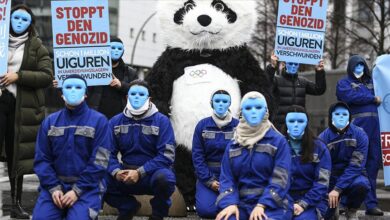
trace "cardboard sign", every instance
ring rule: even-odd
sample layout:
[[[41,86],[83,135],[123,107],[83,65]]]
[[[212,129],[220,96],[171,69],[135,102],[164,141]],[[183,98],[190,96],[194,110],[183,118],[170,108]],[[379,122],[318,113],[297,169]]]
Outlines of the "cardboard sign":
[[[10,21],[11,1],[12,0],[0,0],[0,76],[4,76],[7,72],[8,62],[8,49],[9,37]]]
[[[374,85],[375,95],[380,97],[382,101],[381,105],[378,106],[378,112],[380,128],[381,136],[381,142],[382,152],[384,171],[384,175],[385,185],[388,186],[390,185],[390,122],[389,124],[390,118],[390,55],[382,55],[376,59],[376,64],[373,70],[373,81]]]
[[[107,0],[91,0],[87,1],[51,1],[52,15],[53,43],[54,55],[54,63],[55,77],[61,87],[63,81],[68,75],[75,74],[80,74],[83,78],[87,80],[88,86],[104,85],[108,85],[112,79],[110,40],[108,2]]]
[[[275,44],[275,55],[278,56],[280,61],[308,64],[318,64],[322,58],[324,47],[326,24],[327,6],[329,1],[325,0],[279,0],[279,5]]]

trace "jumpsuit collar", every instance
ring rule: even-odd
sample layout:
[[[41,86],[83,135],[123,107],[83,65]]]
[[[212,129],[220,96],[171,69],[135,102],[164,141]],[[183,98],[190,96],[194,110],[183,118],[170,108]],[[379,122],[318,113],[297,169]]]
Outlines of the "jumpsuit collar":
[[[70,116],[77,116],[81,115],[87,111],[89,109],[88,106],[84,100],[80,105],[76,106],[74,109],[70,109],[67,107],[65,107],[66,111],[65,112]]]

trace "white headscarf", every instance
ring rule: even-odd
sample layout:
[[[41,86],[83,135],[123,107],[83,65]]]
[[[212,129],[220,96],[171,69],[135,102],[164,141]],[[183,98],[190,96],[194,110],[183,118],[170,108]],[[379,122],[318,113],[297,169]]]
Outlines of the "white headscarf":
[[[234,137],[235,142],[236,142],[242,146],[246,147],[251,148],[259,141],[262,139],[271,127],[274,127],[272,123],[268,120],[269,116],[268,107],[262,121],[259,125],[255,126],[250,126],[247,122],[243,116],[241,116],[240,120],[235,132]],[[247,93],[242,99],[240,107],[241,105],[242,107],[243,102],[248,99],[257,99],[257,98],[266,100],[265,99],[265,98],[261,93],[252,91],[252,92]]]

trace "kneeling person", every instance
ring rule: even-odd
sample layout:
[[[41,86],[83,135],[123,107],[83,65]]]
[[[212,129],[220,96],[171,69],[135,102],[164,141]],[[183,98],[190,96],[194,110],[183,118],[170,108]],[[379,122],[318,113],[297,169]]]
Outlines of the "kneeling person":
[[[89,108],[85,102],[87,84],[85,80],[78,75],[71,75],[64,80],[62,89],[63,97],[66,107],[58,112],[52,114],[44,120],[40,128],[37,138],[34,165],[34,169],[40,181],[40,194],[33,212],[33,219],[39,220],[78,219],[96,219],[101,206],[101,197],[104,190],[104,186],[103,179],[106,173],[111,149],[110,134],[108,128],[108,121],[103,115]]]
[[[110,205],[118,209],[119,213],[118,219],[131,219],[132,217],[140,207],[140,205],[133,195],[141,195],[143,194],[154,195],[150,202],[152,207],[152,215],[150,219],[162,219],[167,216],[171,203],[170,196],[174,193],[176,179],[172,169],[175,156],[175,142],[173,130],[170,122],[168,118],[159,112],[155,105],[150,101],[148,85],[143,81],[137,80],[130,83],[130,88],[128,94],[128,103],[122,114],[115,115],[110,121],[110,127],[114,141],[114,149],[111,156],[109,168],[108,185],[105,201]],[[122,155],[121,159],[122,163],[119,162],[117,157],[118,151]]]
[[[324,201],[321,206],[322,212],[326,212],[325,219],[332,219],[335,209],[338,205],[340,197],[344,197],[347,219],[357,219],[356,211],[361,205],[370,189],[370,185],[365,173],[365,164],[367,159],[368,143],[368,138],[365,132],[361,128],[351,124],[351,117],[348,105],[342,102],[338,102],[330,107],[329,112],[329,127],[318,136],[326,143],[331,155],[332,163],[332,169],[330,178],[329,189],[328,202]]]

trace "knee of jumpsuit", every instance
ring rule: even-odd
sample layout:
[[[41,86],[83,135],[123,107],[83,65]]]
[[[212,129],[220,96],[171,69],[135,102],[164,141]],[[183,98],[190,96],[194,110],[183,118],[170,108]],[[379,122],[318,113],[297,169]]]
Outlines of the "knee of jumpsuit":
[[[88,219],[93,220],[97,219],[98,213],[101,207],[101,190],[99,189],[93,189],[83,193],[80,197],[72,207],[68,209],[67,214],[67,220],[80,219]]]
[[[154,195],[162,198],[169,199],[172,194],[174,193],[176,180],[174,173],[169,169],[160,169],[156,171],[152,174],[151,180],[151,184]]]
[[[267,214],[268,219],[277,220],[281,220],[292,219],[292,210],[290,209],[279,208],[277,209],[266,209],[265,212],[266,216]]]
[[[296,220],[314,220],[319,219],[318,213],[315,207],[311,207],[303,211],[300,215],[296,216],[295,216],[291,219]]]
[[[63,211],[56,206],[53,201],[52,198],[51,194],[46,190],[45,189],[41,189],[41,190],[33,211],[32,218],[34,220],[55,220],[62,219]]]
[[[134,213],[136,211],[138,204],[134,196],[128,194],[130,194],[130,193],[126,184],[124,184],[114,179],[114,178],[110,176],[106,179],[110,180],[107,183],[107,188],[106,192],[104,196],[104,201],[114,208],[118,209],[120,215],[126,215],[130,213]]]
[[[196,200],[196,210],[198,214],[201,218],[215,218],[217,214],[218,210],[217,206],[215,204],[218,195],[219,194],[206,186],[202,183],[198,181],[196,187],[196,196],[195,194]]]
[[[365,176],[358,176],[346,190],[345,188],[345,195],[342,195],[347,197],[345,205],[349,208],[359,208],[363,202],[367,194],[370,189],[370,184],[368,180]]]

